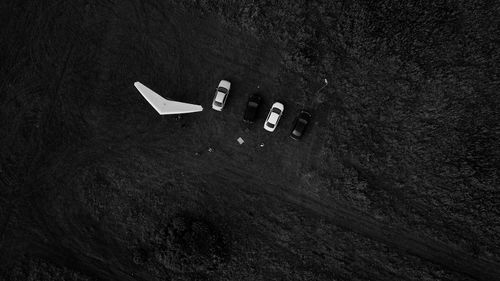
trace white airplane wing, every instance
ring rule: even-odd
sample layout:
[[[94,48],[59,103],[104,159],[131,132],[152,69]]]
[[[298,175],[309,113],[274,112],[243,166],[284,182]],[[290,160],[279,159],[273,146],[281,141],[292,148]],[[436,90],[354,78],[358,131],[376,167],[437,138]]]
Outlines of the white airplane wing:
[[[174,101],[166,99],[161,96],[145,86],[139,82],[135,82],[134,85],[137,89],[142,95],[160,115],[176,114],[180,114],[196,112],[202,111],[203,109],[201,105],[192,104]]]

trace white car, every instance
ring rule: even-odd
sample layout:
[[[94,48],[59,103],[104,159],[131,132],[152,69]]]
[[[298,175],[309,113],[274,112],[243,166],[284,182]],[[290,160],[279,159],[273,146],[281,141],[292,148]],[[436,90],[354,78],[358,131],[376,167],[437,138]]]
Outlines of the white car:
[[[216,90],[216,92],[213,100],[212,107],[214,110],[221,111],[224,107],[230,90],[231,84],[230,82],[225,80],[221,80]]]
[[[284,110],[284,106],[283,104],[279,102],[275,102],[270,110],[268,115],[264,124],[264,129],[270,132],[273,132],[278,124]]]

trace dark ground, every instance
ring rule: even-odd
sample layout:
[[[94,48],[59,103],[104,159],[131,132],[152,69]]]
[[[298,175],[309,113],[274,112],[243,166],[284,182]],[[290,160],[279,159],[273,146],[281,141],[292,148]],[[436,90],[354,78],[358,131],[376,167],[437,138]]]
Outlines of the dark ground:
[[[0,280],[500,280],[500,189],[499,185],[500,147],[500,3],[493,1],[420,1],[410,5],[404,1],[200,1],[77,1],[2,1],[0,11]],[[132,85],[138,80],[166,97],[204,105],[203,113],[175,117],[157,115]],[[314,113],[313,125],[304,140],[296,143],[287,137],[294,115],[304,106]],[[241,121],[247,96],[258,89],[267,101],[258,123],[247,128]],[[285,102],[285,115],[275,134],[266,133],[261,127],[266,110],[276,98]],[[214,89],[220,78],[234,82],[226,109],[221,113],[209,109]],[[325,77],[330,85],[317,94]],[[240,146],[235,140],[240,136],[247,142]]]

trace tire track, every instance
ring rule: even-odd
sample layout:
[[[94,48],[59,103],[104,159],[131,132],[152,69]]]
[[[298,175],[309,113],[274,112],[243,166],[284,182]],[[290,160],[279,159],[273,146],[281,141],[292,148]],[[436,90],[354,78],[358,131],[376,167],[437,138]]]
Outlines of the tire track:
[[[208,159],[212,163],[200,163],[200,159],[187,157],[184,154],[182,158],[168,156],[176,159],[181,167],[187,170],[204,171],[202,175],[196,175],[200,178],[207,178],[206,183],[219,189],[236,188],[241,192],[259,196],[265,200],[270,200],[269,204],[276,202],[293,205],[297,207],[328,219],[332,224],[385,244],[403,255],[412,255],[441,266],[451,271],[457,272],[478,280],[485,281],[500,280],[500,262],[471,255],[462,250],[438,240],[412,233],[407,230],[384,223],[371,218],[368,214],[364,214],[339,202],[320,200],[311,197],[303,192],[290,189],[287,184],[280,183],[280,179],[286,178],[277,176],[277,181],[270,183],[263,177],[236,162],[233,157],[230,161],[227,157],[216,155]],[[226,163],[222,168],[221,163]]]

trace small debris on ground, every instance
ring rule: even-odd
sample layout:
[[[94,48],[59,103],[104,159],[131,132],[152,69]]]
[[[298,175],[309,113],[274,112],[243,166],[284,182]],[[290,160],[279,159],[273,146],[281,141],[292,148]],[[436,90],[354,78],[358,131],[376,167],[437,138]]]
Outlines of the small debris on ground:
[[[208,150],[208,152],[213,152],[215,150],[213,148],[209,147]]]
[[[237,140],[240,145],[244,143],[244,141],[240,136]]]

